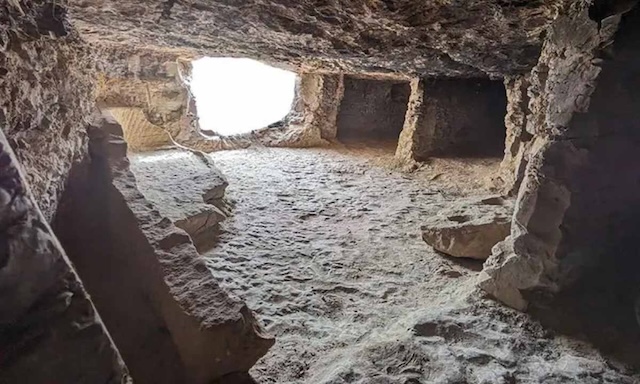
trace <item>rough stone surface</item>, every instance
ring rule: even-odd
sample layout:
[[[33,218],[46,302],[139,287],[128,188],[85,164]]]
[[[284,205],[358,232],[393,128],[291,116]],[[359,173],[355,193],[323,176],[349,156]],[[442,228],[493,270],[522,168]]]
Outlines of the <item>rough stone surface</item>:
[[[501,83],[482,79],[415,79],[412,84],[410,101],[397,153],[398,159],[422,161],[432,156],[494,156],[501,152],[504,145],[505,130],[503,118],[506,104],[504,89]]]
[[[341,140],[357,141],[362,140],[386,140],[397,141],[404,122],[410,91],[409,83],[405,81],[379,80],[359,78],[346,76],[344,80],[344,93],[337,117],[337,138]]]
[[[530,85],[527,92],[530,99],[526,121],[526,132],[534,137],[528,147],[528,154],[520,157],[526,164],[515,165],[525,169],[516,203],[511,235],[507,240],[487,262],[481,286],[502,301],[517,308],[525,308],[528,302],[522,295],[523,291],[538,289],[556,291],[569,280],[565,279],[560,262],[568,253],[561,248],[564,238],[574,230],[589,243],[592,236],[600,237],[605,231],[580,232],[579,228],[590,222],[591,210],[597,209],[596,220],[602,220],[614,213],[614,209],[606,208],[602,211],[594,206],[595,200],[583,197],[599,193],[597,189],[580,187],[588,180],[597,180],[590,168],[599,163],[597,152],[610,153],[602,159],[612,159],[624,148],[607,145],[610,140],[602,140],[594,147],[598,126],[575,117],[588,111],[591,98],[601,69],[603,49],[610,45],[621,17],[614,14],[599,23],[589,18],[589,10],[586,4],[574,4],[554,24],[548,35],[539,62],[529,76]],[[572,260],[576,266],[590,261],[587,253]],[[566,215],[577,208],[582,214],[572,217]],[[618,206],[616,200],[627,201],[614,196],[611,202],[613,208]],[[599,200],[597,204],[602,207],[608,207]],[[635,24],[630,21],[628,28],[632,29]],[[606,129],[600,132],[606,136]],[[611,180],[606,175],[603,180]],[[581,201],[591,201],[583,205]]]
[[[465,199],[418,172],[409,175],[377,165],[381,158],[391,159],[394,152],[361,148],[346,150],[339,146],[313,149],[253,149],[213,153],[211,157],[228,178],[227,197],[235,202],[234,215],[222,223],[223,233],[217,247],[203,256],[222,286],[246,300],[278,341],[250,372],[257,383],[386,383],[550,383],[569,382],[632,384],[640,378],[609,355],[601,355],[586,343],[543,328],[533,318],[470,294],[480,265],[477,261],[441,257],[422,241],[419,228],[424,219]]]
[[[305,71],[403,73],[424,76],[470,76],[499,75],[525,72],[535,64],[540,50],[540,36],[555,16],[562,1],[548,0],[533,2],[486,0],[471,2],[425,2],[420,0],[384,1],[375,0],[356,2],[345,0],[325,2],[278,0],[251,0],[238,2],[197,0],[188,2],[156,0],[144,2],[105,0],[72,0],[67,2],[75,22],[86,38],[134,46],[170,48],[214,56],[249,57],[282,64]]]
[[[218,224],[229,216],[230,208],[223,197],[228,183],[224,177],[209,158],[201,154],[182,150],[171,150],[146,154],[130,154],[131,169],[136,178],[139,189],[148,200],[157,207],[161,215],[168,218],[178,227],[184,230],[189,234],[197,248],[201,252],[212,246],[218,231]]]
[[[504,154],[499,173],[495,178],[495,182],[501,187],[505,194],[511,195],[517,192],[524,175],[524,169],[527,162],[524,158],[529,152],[529,146],[533,136],[526,131],[529,98],[527,91],[530,84],[527,75],[505,78],[504,83],[506,91],[507,101],[507,111],[505,117],[506,134]]]
[[[83,131],[94,108],[92,94],[95,74],[87,46],[77,37],[77,32],[70,27],[66,18],[66,10],[55,1],[26,1],[22,2],[4,2],[0,7],[0,44],[3,48],[0,53],[0,124],[24,168],[35,199],[47,220],[51,220],[71,165],[86,149],[86,141]]]
[[[497,196],[484,198],[480,200],[462,201],[456,202],[456,205],[440,212],[436,216],[430,217],[422,227],[422,239],[436,250],[451,256],[471,258],[484,260],[491,255],[491,250],[494,245],[508,236],[510,232],[512,209],[512,205],[509,201]]]
[[[127,370],[119,354],[61,246],[35,202],[24,174],[4,134],[0,132],[0,228],[4,247],[0,259],[0,383],[37,383],[50,382],[73,383],[101,382],[112,384],[130,383]]]
[[[114,52],[114,47],[101,49],[103,71],[98,83],[98,105],[104,110],[108,110],[123,127],[126,139],[132,151],[147,151],[174,146],[206,152],[261,146],[311,147],[324,144],[321,134],[327,134],[335,125],[335,109],[340,99],[341,85],[340,76],[325,76],[319,76],[323,80],[318,82],[304,80],[302,84],[301,110],[289,114],[281,121],[250,133],[226,137],[201,129],[198,122],[195,98],[188,88],[191,77],[191,66],[179,53],[148,50],[126,54]],[[115,63],[109,66],[108,61]]]
[[[79,271],[122,351],[124,359],[131,367],[134,380],[169,383],[181,382],[206,383],[232,372],[246,372],[273,343],[272,339],[264,336],[252,313],[243,302],[226,294],[218,285],[200,259],[188,235],[176,227],[165,217],[140,193],[127,161],[120,151],[112,151],[109,146],[121,146],[122,140],[97,128],[91,131],[91,162],[85,180],[77,179],[75,187],[71,186],[57,226]]]
[[[344,79],[343,75],[302,74],[300,81],[300,92],[302,104],[299,113],[303,114],[304,122],[308,130],[320,132],[320,137],[325,140],[335,140],[337,133],[337,119],[339,107],[344,94]]]

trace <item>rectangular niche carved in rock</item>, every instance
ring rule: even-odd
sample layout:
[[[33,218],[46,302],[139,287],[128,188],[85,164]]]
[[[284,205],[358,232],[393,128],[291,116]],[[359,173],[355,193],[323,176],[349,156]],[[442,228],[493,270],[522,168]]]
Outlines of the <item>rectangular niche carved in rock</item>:
[[[344,94],[337,118],[337,138],[341,141],[397,141],[403,126],[411,89],[408,81],[363,79],[345,76],[344,83]]]
[[[417,160],[423,160],[429,157],[502,157],[504,150],[506,130],[505,117],[507,101],[505,89],[502,81],[494,81],[487,79],[420,79],[413,89],[411,109],[407,115],[407,124],[405,128],[413,132],[411,136],[413,151],[413,157]]]

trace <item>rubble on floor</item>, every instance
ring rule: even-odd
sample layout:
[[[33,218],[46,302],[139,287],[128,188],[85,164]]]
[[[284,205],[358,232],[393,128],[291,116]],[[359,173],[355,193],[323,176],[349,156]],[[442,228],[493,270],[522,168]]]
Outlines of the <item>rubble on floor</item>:
[[[459,200],[452,206],[441,211],[435,216],[430,217],[421,228],[423,240],[438,251],[454,257],[460,257],[484,260],[491,255],[491,250],[494,245],[508,236],[510,231],[513,206],[510,200],[496,196],[481,199],[469,200]]]

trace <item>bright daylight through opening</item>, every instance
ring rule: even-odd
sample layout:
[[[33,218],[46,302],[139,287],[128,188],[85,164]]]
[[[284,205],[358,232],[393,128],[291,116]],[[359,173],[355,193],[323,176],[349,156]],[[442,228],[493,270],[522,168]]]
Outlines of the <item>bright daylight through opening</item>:
[[[265,127],[284,118],[290,110],[294,99],[296,74],[291,72],[275,68],[251,59],[233,58],[216,58],[206,57],[193,62],[193,73],[191,88],[195,97],[200,127],[205,131],[212,131],[220,135],[227,136],[246,133]]]

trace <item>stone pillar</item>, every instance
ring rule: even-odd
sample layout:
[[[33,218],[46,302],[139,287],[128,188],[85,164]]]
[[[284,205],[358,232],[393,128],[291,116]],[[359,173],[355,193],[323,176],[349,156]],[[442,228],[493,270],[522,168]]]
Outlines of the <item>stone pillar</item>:
[[[505,143],[504,156],[500,166],[499,175],[494,179],[496,184],[500,186],[504,194],[511,195],[517,192],[523,177],[531,142],[533,135],[526,131],[529,98],[527,91],[530,84],[528,75],[524,75],[505,78],[504,83],[507,99],[507,111],[505,117],[506,134]]]
[[[353,76],[346,76],[344,82],[344,95],[339,110],[337,121],[337,137],[341,140],[351,140],[397,141],[404,123],[410,92],[409,81],[393,79],[381,79],[361,78]]]
[[[503,119],[506,107],[505,91],[501,83],[483,79],[414,79],[411,83],[411,94],[404,125],[396,155],[400,161],[421,161],[433,156],[494,156],[501,151],[504,142],[505,128]]]
[[[419,136],[426,133],[418,128],[424,119],[422,112],[424,102],[424,80],[417,78],[411,80],[410,84],[411,90],[403,128],[400,134],[398,144],[395,155],[398,160],[405,163],[409,163],[415,161],[416,155],[419,151],[419,143],[427,140]]]
[[[321,139],[329,141],[335,140],[337,132],[337,119],[338,111],[344,92],[344,86],[343,75],[339,74],[313,74],[310,73],[301,75],[300,86],[300,93],[302,101],[302,107],[300,112],[303,113],[304,129],[319,132]]]

